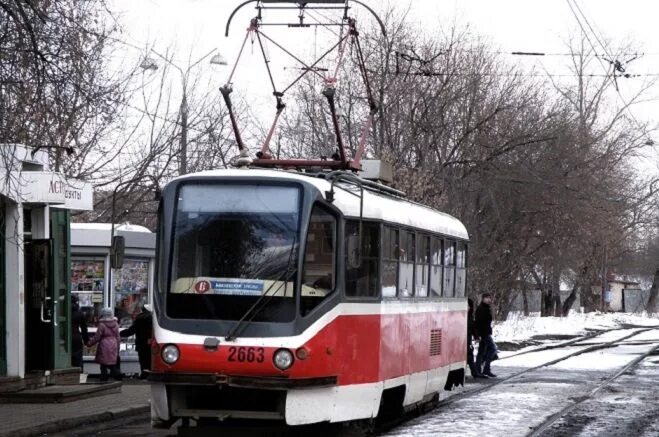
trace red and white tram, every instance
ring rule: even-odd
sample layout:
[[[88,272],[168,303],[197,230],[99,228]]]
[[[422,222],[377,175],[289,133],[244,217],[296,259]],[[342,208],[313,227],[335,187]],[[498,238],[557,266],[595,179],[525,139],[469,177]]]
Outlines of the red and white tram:
[[[180,418],[234,418],[279,419],[291,425],[372,419],[383,411],[395,411],[432,400],[440,390],[463,382],[466,352],[466,326],[465,269],[468,234],[462,223],[455,218],[405,199],[395,190],[339,170],[316,174],[264,169],[239,169],[202,172],[181,177],[165,186],[160,207],[152,353],[152,424],[167,427]]]

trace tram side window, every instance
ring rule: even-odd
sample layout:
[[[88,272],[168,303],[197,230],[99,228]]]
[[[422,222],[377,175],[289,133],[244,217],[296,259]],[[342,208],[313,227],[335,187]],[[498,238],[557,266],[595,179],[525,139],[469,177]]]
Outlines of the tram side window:
[[[383,260],[382,265],[382,297],[396,297],[397,279],[397,275],[398,257],[399,253],[398,248],[398,240],[399,234],[398,230],[388,226],[384,226],[383,231],[383,241],[382,256]]]
[[[455,241],[445,240],[444,245],[444,289],[443,287],[445,297],[454,297],[454,288],[455,266],[456,256],[455,245],[456,245]]]
[[[430,260],[430,237],[422,235],[418,235],[416,251],[415,282],[415,296],[425,297],[428,296]]]
[[[458,242],[456,246],[456,264],[455,287],[455,297],[465,297],[466,275],[466,245],[462,242]]]
[[[307,315],[335,290],[335,270],[337,230],[336,218],[319,205],[315,205],[311,214],[306,241],[301,298],[301,315]]]
[[[346,295],[350,297],[374,297],[378,296],[379,257],[380,241],[380,225],[376,223],[362,222],[361,248],[360,253],[354,253],[359,245],[359,221],[348,221],[346,224],[346,254],[345,258],[346,272]],[[353,253],[349,253],[352,249]]]
[[[442,265],[443,259],[443,240],[433,237],[431,239],[431,246],[430,289],[430,296],[434,297],[438,297],[442,296],[442,287],[443,269]]]
[[[399,266],[398,297],[410,297],[414,296],[414,271],[415,249],[415,233],[404,230],[400,232]]]

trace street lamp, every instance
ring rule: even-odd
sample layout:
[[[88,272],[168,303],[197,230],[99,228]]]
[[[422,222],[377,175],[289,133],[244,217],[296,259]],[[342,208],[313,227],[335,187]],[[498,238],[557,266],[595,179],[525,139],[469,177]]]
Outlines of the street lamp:
[[[229,64],[228,63],[224,56],[223,57],[220,53],[216,53],[210,60],[210,64],[225,66]]]
[[[227,65],[226,59],[214,48],[214,49],[192,63],[184,70],[180,67],[172,62],[169,58],[151,49],[152,54],[153,53],[178,71],[181,77],[182,94],[182,98],[180,106],[181,129],[180,148],[179,175],[183,175],[187,173],[187,140],[188,120],[187,87],[188,77],[192,68],[196,66],[212,54],[216,53],[210,60],[210,64],[217,65]],[[144,70],[149,70],[154,71],[158,69],[157,63],[149,58],[145,58],[139,66]]]

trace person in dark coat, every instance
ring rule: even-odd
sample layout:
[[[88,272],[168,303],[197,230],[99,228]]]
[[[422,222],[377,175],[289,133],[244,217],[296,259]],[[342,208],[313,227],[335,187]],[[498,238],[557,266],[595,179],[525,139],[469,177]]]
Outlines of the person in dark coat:
[[[473,339],[477,336],[475,335],[474,308],[474,303],[472,299],[468,298],[467,328],[467,361],[472,377],[477,378],[487,378],[483,375],[482,375],[476,364],[474,360],[474,354]]]
[[[80,309],[78,296],[72,294],[71,298],[72,310],[71,314],[72,334],[72,366],[83,368],[83,345],[89,341],[88,331],[86,322],[86,318],[84,314]]]
[[[476,364],[476,368],[484,375],[488,377],[497,377],[491,371],[490,366],[492,361],[498,359],[497,348],[492,336],[492,323],[493,319],[491,305],[493,296],[489,293],[483,293],[481,302],[475,312],[475,334],[480,338]]]
[[[140,374],[140,379],[146,378],[146,371],[150,370],[151,366],[151,362],[150,341],[152,337],[152,314],[149,305],[145,303],[142,307],[141,313],[137,315],[132,324],[129,328],[120,331],[121,337],[127,337],[135,335],[135,344],[139,359],[141,373]]]
[[[112,309],[108,308],[104,308],[101,312],[96,333],[87,345],[92,346],[98,343],[96,354],[95,361],[100,364],[101,374],[101,382],[108,381],[108,370],[113,378],[120,381],[122,378],[118,363],[119,359],[120,335],[117,320],[113,315]]]

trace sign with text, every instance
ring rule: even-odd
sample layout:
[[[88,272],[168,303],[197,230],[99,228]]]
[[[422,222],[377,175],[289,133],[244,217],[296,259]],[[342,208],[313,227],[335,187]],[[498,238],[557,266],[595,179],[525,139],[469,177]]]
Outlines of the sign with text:
[[[26,203],[40,203],[51,204],[59,208],[77,210],[93,210],[93,189],[91,183],[72,179],[67,180],[61,173],[40,171],[24,171],[20,173],[19,184],[19,188],[21,195],[21,200]]]
[[[204,294],[242,296],[258,296],[264,293],[265,286],[264,281],[257,279],[227,278],[218,278],[199,277],[195,278],[179,278],[176,282],[172,293],[179,293]]]

